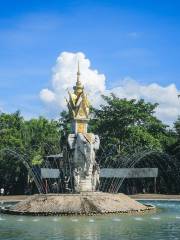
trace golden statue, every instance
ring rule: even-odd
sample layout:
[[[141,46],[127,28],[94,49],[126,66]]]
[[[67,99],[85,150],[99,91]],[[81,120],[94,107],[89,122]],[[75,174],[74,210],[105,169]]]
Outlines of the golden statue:
[[[87,123],[89,119],[89,109],[90,105],[87,95],[84,91],[84,88],[81,82],[80,81],[80,76],[79,63],[78,61],[78,65],[77,78],[76,85],[73,87],[74,91],[73,93],[68,92],[69,96],[69,101],[67,101],[69,112],[74,124],[73,125],[73,129],[75,132],[76,133],[87,133]]]

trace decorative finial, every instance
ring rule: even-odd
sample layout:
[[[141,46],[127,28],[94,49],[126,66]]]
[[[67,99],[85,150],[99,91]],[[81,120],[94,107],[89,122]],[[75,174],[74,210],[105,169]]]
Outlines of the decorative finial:
[[[78,65],[77,78],[77,83],[81,82],[80,81],[80,68],[79,59],[78,61]]]
[[[73,88],[76,95],[78,95],[83,92],[83,85],[81,84],[80,77],[80,72],[79,61],[78,59],[78,64],[77,79],[76,84]]]

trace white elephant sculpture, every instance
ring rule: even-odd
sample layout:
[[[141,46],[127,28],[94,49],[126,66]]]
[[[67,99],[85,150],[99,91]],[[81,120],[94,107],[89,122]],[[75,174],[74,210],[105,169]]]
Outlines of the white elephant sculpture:
[[[72,151],[73,172],[74,180],[74,188],[76,192],[83,191],[94,191],[96,190],[98,185],[99,185],[99,167],[95,159],[95,153],[99,148],[100,141],[98,135],[95,135],[91,133],[84,134],[80,133],[76,133],[78,134],[70,134],[68,138],[68,140],[69,146]]]

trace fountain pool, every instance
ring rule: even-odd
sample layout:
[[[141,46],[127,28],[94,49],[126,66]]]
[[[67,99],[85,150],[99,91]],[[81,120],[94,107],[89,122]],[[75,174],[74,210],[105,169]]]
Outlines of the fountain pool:
[[[86,216],[82,217],[63,217],[65,216],[60,217],[56,216],[52,217],[14,216],[11,215],[0,214],[0,239],[5,240],[52,240],[58,239],[65,240],[102,240],[100,239],[107,240],[113,239],[114,240],[124,239],[123,240],[130,239],[147,240],[151,239],[156,240],[165,239],[180,239],[180,201],[159,201],[142,201],[143,203],[156,205],[158,209],[156,213],[141,215],[134,215],[130,216],[126,215],[109,215],[90,217]]]

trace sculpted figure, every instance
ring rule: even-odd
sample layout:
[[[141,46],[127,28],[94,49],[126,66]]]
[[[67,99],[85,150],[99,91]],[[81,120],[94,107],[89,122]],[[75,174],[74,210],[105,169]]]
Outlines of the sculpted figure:
[[[80,173],[81,169],[79,168],[75,168],[73,172],[74,184],[74,188],[75,192],[79,192],[80,190],[79,185],[80,187]]]
[[[77,79],[76,84],[74,87],[74,92],[72,93],[69,92],[69,100],[67,103],[69,109],[69,113],[72,121],[72,130],[73,134],[69,134],[68,139],[68,144],[71,151],[71,160],[73,172],[74,188],[75,192],[86,191],[95,191],[99,184],[99,167],[96,161],[95,157],[95,153],[99,148],[99,137],[91,133],[87,133],[87,126],[89,119],[89,110],[90,104],[86,93],[84,92],[84,88],[80,81],[80,77],[79,64],[78,66]]]
[[[73,173],[74,179],[74,185],[75,191],[79,191],[77,190],[80,189],[80,185],[82,181],[86,181],[87,179],[87,183],[86,188],[90,191],[95,191],[97,187],[99,184],[99,168],[97,162],[96,164],[95,156],[95,152],[99,147],[99,138],[97,135],[91,134],[87,134],[77,133],[77,135],[73,134],[74,135],[71,134],[68,139],[69,145],[71,148],[73,152],[72,153],[72,161],[74,164],[74,169]]]

